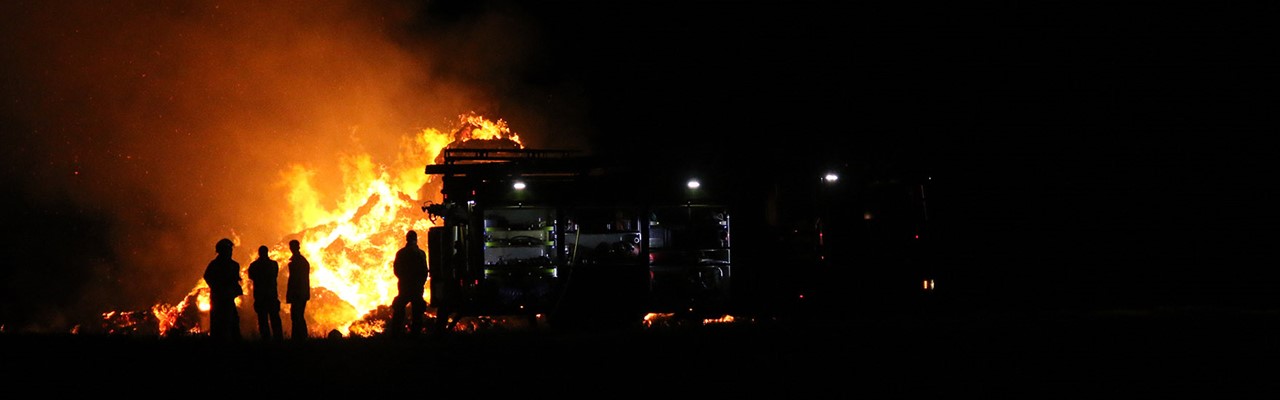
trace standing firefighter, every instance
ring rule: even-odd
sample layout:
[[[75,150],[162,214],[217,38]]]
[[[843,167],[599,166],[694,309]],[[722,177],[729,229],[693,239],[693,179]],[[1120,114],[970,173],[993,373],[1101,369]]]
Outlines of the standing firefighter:
[[[215,248],[217,256],[209,262],[203,275],[203,279],[210,290],[210,335],[216,338],[230,340],[240,339],[239,318],[235,299],[243,293],[240,283],[240,264],[232,259],[233,241],[223,238],[216,243]]]
[[[392,317],[389,334],[396,335],[403,333],[405,308],[408,304],[412,309],[412,315],[410,321],[410,334],[417,334],[422,332],[422,324],[425,312],[426,303],[424,297],[424,289],[428,275],[428,269],[425,251],[418,247],[416,231],[410,230],[406,235],[406,243],[404,247],[397,251],[393,264],[393,271],[398,280],[398,295],[393,299],[392,308]]]
[[[280,313],[280,301],[278,297],[277,278],[279,271],[279,262],[269,258],[267,246],[259,246],[258,251],[258,259],[252,262],[248,269],[248,275],[253,285],[254,308],[257,318],[260,335],[262,340],[279,340],[283,338],[282,323]]]
[[[286,301],[290,303],[291,325],[291,337],[296,340],[304,339],[309,335],[305,315],[306,304],[310,298],[310,263],[300,252],[300,243],[296,240],[290,240],[289,245],[292,254],[288,266],[289,275],[287,283]]]

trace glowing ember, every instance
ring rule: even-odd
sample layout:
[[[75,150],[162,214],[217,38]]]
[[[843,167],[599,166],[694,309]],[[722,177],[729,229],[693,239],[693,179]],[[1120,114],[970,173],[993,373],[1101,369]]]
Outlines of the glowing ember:
[[[523,147],[517,134],[511,132],[503,120],[491,121],[475,114],[460,115],[460,127],[450,135],[430,128],[402,140],[400,153],[391,164],[379,163],[367,154],[349,155],[340,160],[346,191],[334,207],[325,207],[311,180],[314,172],[296,163],[280,173],[280,181],[288,193],[295,232],[282,237],[269,251],[270,257],[282,263],[280,285],[287,283],[287,272],[283,266],[290,254],[286,243],[292,239],[300,240],[302,253],[311,263],[312,300],[308,304],[308,324],[311,336],[320,336],[333,330],[349,335],[368,336],[381,332],[384,327],[375,310],[386,311],[396,293],[396,281],[390,265],[395,253],[403,244],[404,233],[411,229],[424,232],[433,225],[421,208],[422,204],[439,200],[439,187],[422,168],[435,161],[445,147],[461,145],[468,141],[504,141]],[[153,306],[147,319],[154,318],[160,334],[179,332],[201,333],[209,308],[208,289],[201,279],[182,301],[175,305],[161,304]],[[102,316],[108,332],[121,331],[121,325],[136,326],[142,317],[112,311]],[[243,283],[248,286],[247,266],[251,263],[245,257],[257,258],[233,235],[238,250],[234,256],[241,262]],[[253,320],[252,299],[246,295],[238,299],[242,321]],[[282,310],[285,321],[289,319],[286,305]],[[430,300],[429,286],[425,296]]]
[[[674,313],[648,313],[643,318],[643,325],[650,328],[657,327],[668,327],[685,325],[689,324],[702,325],[731,324],[751,321],[741,321],[733,316],[728,314],[713,318],[705,318],[697,320],[679,316]]]

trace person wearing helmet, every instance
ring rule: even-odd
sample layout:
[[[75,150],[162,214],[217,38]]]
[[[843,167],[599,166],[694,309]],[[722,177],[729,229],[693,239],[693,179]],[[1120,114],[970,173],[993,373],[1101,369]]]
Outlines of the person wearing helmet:
[[[208,263],[203,278],[210,291],[210,336],[221,339],[235,340],[240,338],[239,317],[235,300],[239,296],[244,294],[240,284],[240,264],[232,259],[233,241],[223,238],[216,243],[215,247],[216,257]]]

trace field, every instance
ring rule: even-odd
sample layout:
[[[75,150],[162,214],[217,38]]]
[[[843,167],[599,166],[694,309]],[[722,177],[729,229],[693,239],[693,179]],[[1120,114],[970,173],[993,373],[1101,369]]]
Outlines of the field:
[[[1147,397],[1194,394],[1226,398],[1275,389],[1280,347],[1280,311],[1202,308],[1150,308],[1041,313],[977,310],[780,320],[739,319],[731,323],[691,324],[567,331],[537,328],[497,329],[410,338],[318,338],[302,342],[265,343],[252,339],[237,343],[218,343],[206,337],[167,338],[126,336],[0,334],[4,375],[11,390],[48,395],[75,393],[115,397],[225,394],[236,397],[271,394],[335,397],[398,394],[408,396],[582,395],[605,396],[731,395],[777,393],[847,397],[919,397],[939,395],[1002,395],[1028,398],[1133,395]]]

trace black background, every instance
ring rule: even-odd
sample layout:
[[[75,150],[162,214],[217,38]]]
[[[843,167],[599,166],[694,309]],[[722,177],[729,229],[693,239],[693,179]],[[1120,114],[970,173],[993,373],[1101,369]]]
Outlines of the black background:
[[[1275,88],[1274,7],[1140,2],[731,2],[704,1],[633,4],[554,2],[524,9],[543,19],[554,38],[545,66],[527,71],[530,81],[575,79],[589,87],[595,144],[606,151],[707,162],[747,174],[789,170],[831,159],[889,170],[924,171],[932,177],[935,226],[953,281],[962,288],[1012,300],[1049,299],[1057,303],[1173,304],[1215,302],[1257,305],[1274,296],[1276,278],[1274,148],[1269,139],[1278,125],[1273,110]]]

